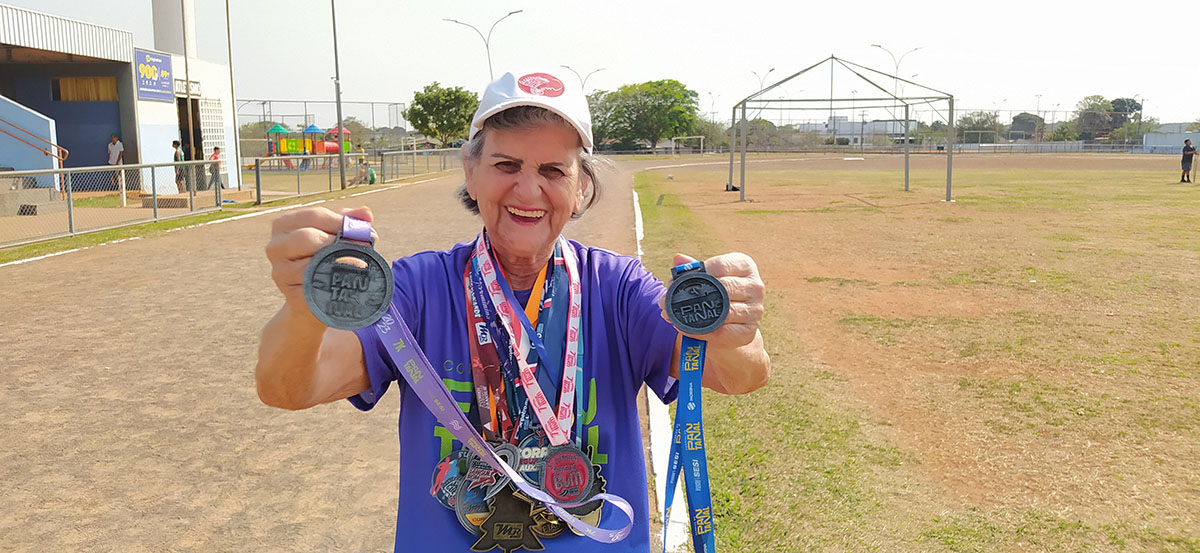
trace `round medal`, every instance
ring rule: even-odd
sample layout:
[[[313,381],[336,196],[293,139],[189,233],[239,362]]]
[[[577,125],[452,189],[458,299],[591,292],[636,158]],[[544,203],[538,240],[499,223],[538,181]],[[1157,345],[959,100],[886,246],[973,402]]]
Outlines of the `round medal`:
[[[711,333],[721,326],[728,314],[730,307],[730,302],[727,290],[717,278],[704,272],[702,264],[696,262],[672,268],[673,279],[668,289],[666,299],[667,314],[672,324],[683,333],[696,335]]]
[[[442,459],[436,466],[433,473],[430,492],[444,507],[453,510],[457,491],[463,480],[462,476],[463,472],[460,460],[466,458],[468,450],[463,447]]]
[[[339,233],[337,240],[321,249],[313,256],[306,268],[303,283],[303,290],[306,302],[313,315],[326,325],[337,329],[352,330],[359,329],[374,323],[388,310],[394,291],[394,276],[387,263],[369,244],[363,244],[343,239],[343,233]]]
[[[540,464],[549,453],[550,443],[544,432],[539,429],[524,438],[518,446],[519,458],[516,468],[529,484],[540,488],[541,484]]]
[[[584,497],[591,490],[593,483],[593,470],[591,462],[583,452],[571,445],[553,446],[541,463],[541,489],[559,502],[574,502]]]
[[[482,535],[481,526],[490,513],[487,495],[488,486],[471,487],[465,481],[457,488],[454,506],[456,516],[463,527],[475,535]]]
[[[566,509],[566,511],[578,517],[589,515],[593,512],[598,512],[605,502],[601,499],[596,499],[580,506]],[[591,498],[606,491],[606,480],[600,473],[600,466],[595,464],[593,474],[593,484],[591,488],[584,498]]]

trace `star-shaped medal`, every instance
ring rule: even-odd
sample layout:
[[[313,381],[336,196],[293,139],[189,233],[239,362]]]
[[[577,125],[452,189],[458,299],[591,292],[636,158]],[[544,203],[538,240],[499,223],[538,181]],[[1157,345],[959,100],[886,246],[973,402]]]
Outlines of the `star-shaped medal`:
[[[517,498],[507,491],[498,494],[491,499],[490,513],[481,526],[483,534],[470,549],[478,553],[486,552],[498,547],[506,553],[510,553],[523,548],[530,551],[540,551],[545,548],[538,537],[533,533],[532,528],[535,524],[532,517],[532,505]]]

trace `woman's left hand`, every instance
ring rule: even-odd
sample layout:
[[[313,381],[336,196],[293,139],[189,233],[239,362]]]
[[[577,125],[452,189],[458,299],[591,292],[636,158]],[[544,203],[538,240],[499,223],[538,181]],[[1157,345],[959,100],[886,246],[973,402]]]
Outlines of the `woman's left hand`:
[[[765,293],[765,287],[754,260],[746,254],[736,252],[715,256],[704,261],[705,271],[720,280],[728,292],[730,303],[729,313],[721,327],[711,333],[702,335],[688,335],[707,341],[710,348],[733,349],[748,345],[755,340],[764,312],[763,302]],[[687,255],[675,254],[673,266],[696,261]],[[670,322],[665,310],[665,295],[659,302],[662,317]]]

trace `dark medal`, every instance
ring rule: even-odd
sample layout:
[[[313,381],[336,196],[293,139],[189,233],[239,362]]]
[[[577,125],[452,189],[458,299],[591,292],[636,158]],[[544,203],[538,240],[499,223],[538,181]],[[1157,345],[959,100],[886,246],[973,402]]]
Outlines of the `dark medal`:
[[[340,231],[335,241],[319,250],[312,258],[305,270],[303,285],[304,296],[309,309],[318,320],[330,327],[347,330],[355,330],[373,324],[388,310],[394,291],[394,276],[387,263],[370,245],[346,240]]]
[[[694,335],[711,333],[721,326],[728,314],[730,303],[727,290],[717,278],[704,272],[703,264],[698,261],[672,269],[673,279],[668,289],[666,299],[667,314],[672,324],[682,332]]]
[[[592,526],[598,526],[602,516],[601,509],[604,502],[602,499],[598,499],[578,507],[567,509],[568,512],[576,516],[583,522]],[[606,481],[600,473],[601,465],[594,465],[593,487],[585,497],[592,497],[606,491]],[[571,531],[577,535],[583,536],[583,534],[572,527],[567,526]],[[588,446],[588,457],[590,458],[594,448]]]
[[[497,495],[491,500],[490,510],[486,518],[480,525],[480,537],[471,547],[471,551],[483,553],[498,547],[506,553],[521,549],[532,551],[539,551],[545,548],[533,530],[534,524],[531,504],[513,496],[512,492],[506,491]]]
[[[524,438],[518,446],[519,462],[515,467],[529,484],[540,488],[541,482],[540,465],[549,452],[551,444],[543,431],[539,427],[537,430]]]
[[[466,468],[456,491],[453,507],[460,524],[475,535],[482,535],[481,526],[490,513],[490,504],[489,499],[504,494],[500,492],[506,489],[511,480],[506,475],[496,471],[472,451],[465,462]],[[492,446],[496,453],[507,465],[514,466],[517,462],[516,447],[506,443]]]

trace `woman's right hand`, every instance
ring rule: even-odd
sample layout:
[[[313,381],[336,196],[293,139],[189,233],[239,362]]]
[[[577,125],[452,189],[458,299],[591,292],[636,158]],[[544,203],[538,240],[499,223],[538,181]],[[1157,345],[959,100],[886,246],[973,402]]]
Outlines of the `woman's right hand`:
[[[337,212],[325,208],[315,207],[294,211],[275,220],[266,252],[272,266],[272,278],[287,302],[263,329],[255,372],[256,386],[260,398],[265,404],[288,409],[301,409],[342,399],[360,393],[369,387],[370,382],[359,339],[354,332],[327,327],[312,315],[305,300],[302,286],[305,269],[314,254],[323,247],[335,241],[345,215],[372,222],[373,218],[369,208],[344,209]]]
[[[314,254],[323,247],[335,241],[337,234],[342,230],[343,216],[349,216],[373,223],[373,214],[369,207],[347,208],[336,212],[322,207],[312,207],[291,212],[276,219],[273,224],[271,238],[265,250],[272,267],[272,278],[291,310],[297,313],[307,313],[311,316],[304,298],[302,286],[305,269]],[[377,240],[377,234],[372,229],[372,237]]]

